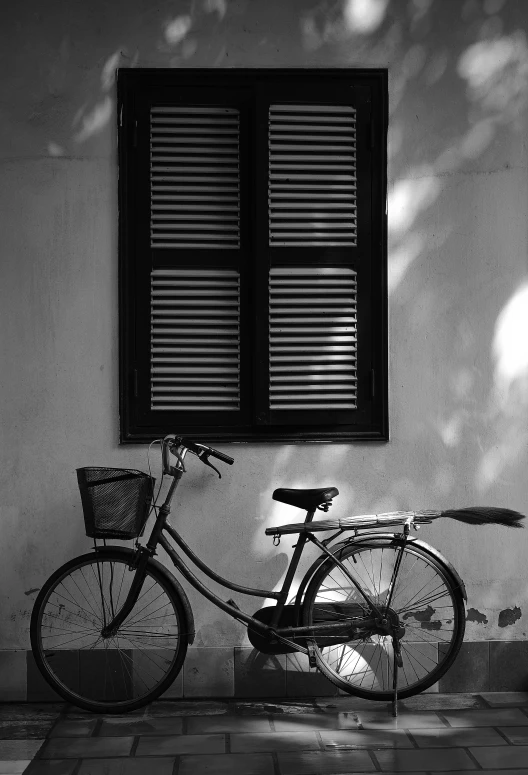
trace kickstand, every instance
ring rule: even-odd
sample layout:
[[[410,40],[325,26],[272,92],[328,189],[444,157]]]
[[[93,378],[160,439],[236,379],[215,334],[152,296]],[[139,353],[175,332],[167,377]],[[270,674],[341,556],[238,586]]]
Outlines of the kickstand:
[[[393,717],[398,717],[398,669],[403,666],[403,662],[401,654],[400,644],[397,637],[393,635],[393,652],[394,656],[393,663],[393,689],[392,712]]]

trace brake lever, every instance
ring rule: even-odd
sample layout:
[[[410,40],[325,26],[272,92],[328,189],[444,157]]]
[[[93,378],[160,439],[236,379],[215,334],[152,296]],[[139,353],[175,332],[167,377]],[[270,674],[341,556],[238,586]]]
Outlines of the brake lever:
[[[205,453],[199,456],[199,457],[202,463],[207,466],[213,469],[217,473],[219,478],[222,479],[221,474],[219,470],[212,464],[211,464],[209,460],[209,456]]]

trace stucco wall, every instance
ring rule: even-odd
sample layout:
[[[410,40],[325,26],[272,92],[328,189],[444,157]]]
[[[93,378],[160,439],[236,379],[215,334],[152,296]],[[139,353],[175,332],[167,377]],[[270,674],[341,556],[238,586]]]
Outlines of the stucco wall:
[[[146,448],[118,446],[116,95],[115,67],[389,67],[390,88],[389,177],[390,443],[225,446],[237,462],[220,481],[200,465],[192,467],[180,491],[184,513],[174,520],[193,547],[220,573],[250,585],[278,585],[285,568],[291,541],[274,548],[262,532],[271,524],[297,520],[300,513],[270,500],[274,487],[336,485],[341,494],[333,506],[333,516],[408,508],[441,508],[486,504],[527,511],[528,365],[527,173],[528,8],[524,0],[340,0],[323,4],[307,0],[177,0],[160,4],[95,0],[23,0],[4,8],[0,36],[0,494],[2,623],[0,649],[28,649],[29,615],[36,591],[54,568],[90,545],[84,534],[74,468],[85,465],[146,467]],[[470,609],[468,640],[523,640],[528,629],[528,531],[468,527],[446,521],[424,529],[421,534],[456,565],[467,583]],[[242,628],[191,592],[199,646],[246,644]]]

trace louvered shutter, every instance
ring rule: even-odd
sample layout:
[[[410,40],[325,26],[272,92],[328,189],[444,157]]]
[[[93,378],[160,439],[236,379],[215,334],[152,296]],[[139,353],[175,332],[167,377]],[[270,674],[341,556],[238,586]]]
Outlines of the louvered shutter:
[[[238,409],[240,405],[240,297],[238,272],[231,270],[197,269],[171,269],[152,271],[151,310],[151,395],[152,409],[156,411],[226,411]]]
[[[356,410],[356,394],[357,374],[356,369],[357,347],[356,325],[357,319],[355,272],[348,268],[309,267],[305,268],[278,268],[270,269],[270,410]]]
[[[358,226],[358,153],[356,105],[292,100],[288,102],[270,102],[267,110],[268,126],[268,301],[269,307],[268,328],[269,360],[267,422],[290,424],[298,422],[314,424],[353,422],[358,408],[358,316],[361,312],[358,290],[358,243],[361,239]]]
[[[234,422],[239,415],[241,406],[240,312],[241,306],[239,257],[241,244],[240,110],[231,106],[181,104],[177,105],[153,105],[150,110],[150,246],[153,258],[150,280],[150,412],[169,419],[180,427],[190,422]]]
[[[271,105],[269,111],[269,243],[271,247],[288,247],[356,246],[357,236],[356,167],[356,132],[355,109],[349,106],[305,105]]]
[[[151,242],[152,248],[205,248],[209,249],[238,248],[240,244],[240,212],[239,113],[236,109],[195,106],[153,107],[151,113]]]

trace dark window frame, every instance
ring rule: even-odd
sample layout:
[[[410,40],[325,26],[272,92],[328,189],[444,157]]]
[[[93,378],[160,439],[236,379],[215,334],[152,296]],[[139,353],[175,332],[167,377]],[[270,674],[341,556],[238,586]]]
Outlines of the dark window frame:
[[[119,256],[119,336],[120,370],[119,398],[121,443],[147,443],[165,433],[179,433],[210,442],[260,442],[343,441],[388,441],[388,372],[386,193],[386,140],[388,105],[388,79],[386,70],[376,69],[363,70],[277,69],[234,70],[191,69],[187,70],[118,70]],[[150,184],[145,165],[138,162],[136,148],[148,144],[144,105],[188,88],[206,90],[210,93],[231,89],[243,93],[251,91],[249,102],[253,104],[255,93],[273,89],[272,94],[284,94],[284,84],[302,94],[319,84],[343,98],[347,89],[364,89],[369,95],[370,121],[360,125],[362,142],[372,151],[370,183],[370,287],[367,292],[370,321],[368,343],[360,342],[360,351],[368,349],[372,369],[360,375],[359,394],[363,405],[367,406],[361,422],[308,425],[303,422],[269,425],[262,411],[263,399],[258,387],[262,382],[261,365],[245,362],[242,374],[243,390],[251,393],[251,415],[244,425],[200,424],[177,426],[165,415],[158,424],[150,423],[144,400],[150,388],[150,374],[145,366],[150,328],[149,311],[144,295],[151,267],[145,222],[149,218],[146,202]],[[261,311],[259,328],[255,321],[244,326],[242,346],[248,357],[252,342],[263,339],[262,310],[267,307],[267,283],[245,275],[243,282],[253,284],[252,302]],[[245,153],[253,153],[260,138],[260,165],[244,172],[246,190],[256,192],[255,174],[262,180],[266,128],[255,120],[256,110],[250,110],[251,131]],[[248,230],[251,218],[257,233],[263,233],[267,204],[262,184],[260,194],[242,201],[247,210],[242,229]],[[266,249],[254,236],[247,238],[246,249],[259,255],[253,272],[267,272]],[[249,306],[248,287],[243,285],[241,303]],[[247,323],[251,314],[246,310],[242,315]],[[360,314],[358,326],[364,326]],[[361,296],[361,307],[367,302]],[[222,261],[221,255],[212,260]]]

